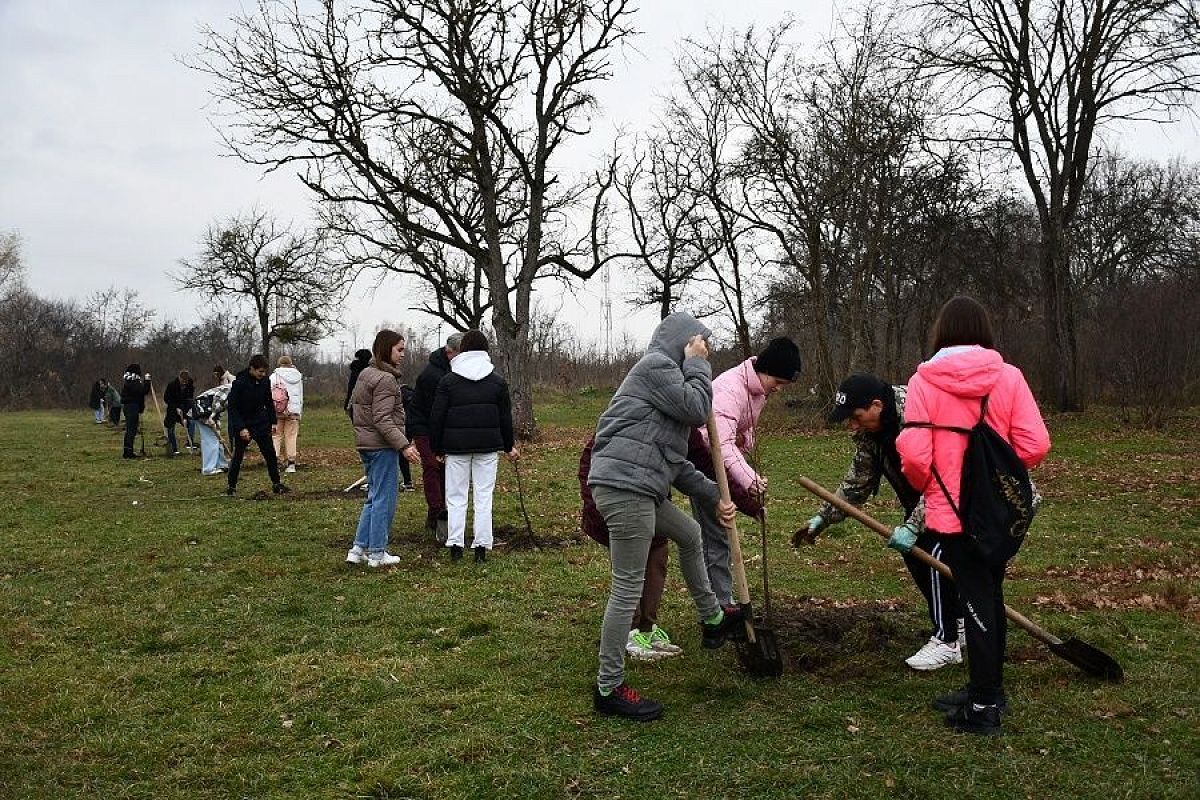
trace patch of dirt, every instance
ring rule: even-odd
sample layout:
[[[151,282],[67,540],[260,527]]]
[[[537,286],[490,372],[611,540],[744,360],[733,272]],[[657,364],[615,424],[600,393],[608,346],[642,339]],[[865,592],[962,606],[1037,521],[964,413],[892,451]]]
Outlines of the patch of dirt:
[[[772,605],[772,625],[788,671],[812,673],[819,676],[840,680],[875,672],[879,667],[880,654],[891,641],[915,642],[920,638],[916,617],[895,613],[908,607],[899,600],[865,601],[837,601],[824,598],[779,598]]]

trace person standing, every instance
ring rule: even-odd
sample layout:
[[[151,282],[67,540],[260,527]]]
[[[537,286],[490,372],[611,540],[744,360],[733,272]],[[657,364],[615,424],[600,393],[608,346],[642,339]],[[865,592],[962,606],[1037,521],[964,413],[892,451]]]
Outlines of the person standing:
[[[303,377],[300,371],[294,367],[292,358],[286,354],[280,356],[277,361],[277,367],[270,379],[272,400],[276,411],[278,421],[273,433],[273,443],[280,460],[286,463],[285,473],[295,473],[298,459],[297,441],[301,417],[303,410]]]
[[[791,384],[799,377],[802,365],[798,346],[790,338],[780,337],[772,340],[761,353],[724,372],[713,380],[713,412],[732,499],[744,513],[756,518],[762,511],[762,502],[766,494],[767,480],[752,467],[745,455],[755,450],[755,427],[769,397]],[[732,605],[732,578],[727,528],[717,520],[712,505],[696,498],[690,500],[694,518],[700,523],[707,571],[712,588],[723,606]],[[703,454],[689,453],[689,459],[710,479],[714,478],[708,429],[704,426],[697,429]]]
[[[405,414],[400,395],[400,370],[405,350],[404,338],[395,331],[385,329],[377,332],[372,349],[373,357],[357,377],[351,397],[350,410],[355,436],[355,443],[368,479],[368,496],[359,518],[353,544],[346,557],[347,562],[353,564],[365,563],[372,568],[392,566],[400,562],[400,558],[388,552],[387,547],[398,495],[398,466],[400,456],[415,464],[420,459],[417,450],[405,436]]]
[[[169,449],[169,454],[173,456],[178,454],[178,444],[174,426],[181,424],[185,426],[189,439],[192,434],[192,429],[186,416],[187,411],[191,406],[194,399],[194,382],[190,373],[186,370],[182,370],[175,379],[169,382],[164,391],[165,418],[163,422]]]
[[[114,386],[106,380],[104,381],[105,389],[104,403],[107,408],[108,419],[113,428],[117,428],[120,423],[122,408],[120,393],[115,386]]]
[[[107,388],[107,381],[103,378],[99,378],[91,387],[89,397],[89,407],[93,412],[94,420],[95,424],[103,424],[104,420],[104,402],[105,392]]]
[[[370,363],[372,356],[371,351],[366,349],[360,349],[355,352],[355,357],[349,365],[349,373],[346,393],[343,405],[348,417],[352,417],[351,408],[351,397],[358,378],[361,373]]]
[[[229,434],[234,448],[229,466],[227,495],[231,496],[235,493],[242,462],[251,441],[257,445],[266,464],[273,492],[279,494],[291,491],[280,480],[277,457],[271,438],[277,423],[277,419],[267,378],[268,362],[265,356],[257,354],[251,358],[247,368],[236,375],[228,396]]]
[[[433,532],[439,544],[444,544],[447,537],[447,516],[445,494],[445,465],[437,457],[431,445],[429,427],[429,419],[439,381],[450,371],[450,362],[460,352],[463,333],[454,332],[448,337],[444,346],[431,352],[428,361],[415,382],[412,396],[407,406],[407,435],[416,444],[421,457],[423,491],[427,507],[426,528]]]
[[[908,385],[907,423],[896,442],[905,479],[923,495],[927,532],[938,538],[957,585],[965,613],[969,683],[960,691],[934,699],[935,708],[948,712],[944,723],[955,730],[974,734],[993,735],[1001,733],[1001,716],[1008,711],[1002,676],[1007,624],[1003,594],[1006,564],[987,560],[973,539],[966,534],[958,512],[962,505],[961,478],[968,436],[962,433],[983,420],[1004,440],[1027,468],[1038,466],[1050,450],[1050,436],[1022,371],[1006,362],[994,348],[994,336],[988,312],[972,298],[957,295],[942,307],[931,331],[931,358],[920,364]],[[887,545],[907,555],[919,541],[913,531],[901,528],[895,531]]]
[[[593,707],[596,712],[641,721],[655,720],[662,714],[662,704],[642,696],[625,683],[624,657],[634,609],[643,595],[646,562],[654,535],[660,532],[677,544],[681,569],[700,619],[703,648],[718,648],[744,628],[745,611],[737,607],[723,608],[711,588],[705,566],[699,524],[668,499],[672,485],[687,495],[700,495],[717,508],[718,521],[730,525],[736,510],[732,502],[721,501],[717,485],[700,474],[686,458],[690,430],[707,422],[712,402],[711,368],[707,359],[709,330],[688,313],[675,312],[658,323],[645,354],[629,372],[598,422],[587,483],[610,534],[611,590],[603,618]]]
[[[906,403],[907,387],[888,383],[873,374],[855,374],[846,378],[838,387],[828,421],[835,424],[844,422],[853,439],[856,449],[850,465],[836,494],[858,508],[878,493],[882,477],[891,485],[904,511],[904,521],[900,527],[915,534],[917,546],[939,559],[943,556],[943,542],[925,528],[925,508],[920,491],[912,486],[901,471],[901,462],[896,443],[909,412]],[[932,629],[929,639],[904,663],[921,672],[963,663],[963,622],[955,583],[905,552],[904,563],[924,599]],[[792,539],[794,545],[813,541],[825,528],[843,521],[846,515],[827,502]]]
[[[514,460],[520,456],[515,445],[508,384],[495,372],[489,355],[487,338],[480,331],[472,330],[463,333],[460,352],[450,361],[450,371],[438,383],[429,417],[430,444],[434,453],[445,460],[445,498],[447,514],[447,536],[445,544],[450,550],[451,560],[461,560],[464,545],[469,489],[473,488],[474,511],[472,549],[476,563],[484,562],[488,551],[493,547],[492,502],[501,451]]]
[[[140,365],[132,362],[127,368],[124,374],[120,398],[125,417],[125,427],[122,458],[133,459],[138,457],[133,448],[133,443],[139,429],[140,416],[144,410],[145,396],[150,392],[149,375],[143,376]]]

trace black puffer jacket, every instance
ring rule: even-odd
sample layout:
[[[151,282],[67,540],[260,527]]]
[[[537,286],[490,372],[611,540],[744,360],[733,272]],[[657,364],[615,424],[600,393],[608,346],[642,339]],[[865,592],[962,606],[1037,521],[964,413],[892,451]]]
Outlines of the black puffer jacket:
[[[194,382],[183,383],[178,377],[169,382],[162,397],[165,405],[165,416],[168,421],[179,422],[190,408],[194,397]]]
[[[436,454],[460,454],[483,453],[513,450],[514,442],[510,395],[507,384],[494,370],[486,351],[470,351],[458,354],[451,365],[451,371],[439,381],[429,420],[431,447]]]
[[[261,379],[255,379],[246,368],[237,374],[229,392],[228,401],[228,410],[229,430],[235,434],[244,429],[249,430],[267,428],[276,424],[277,417],[272,399],[269,379],[265,376]]]
[[[123,376],[123,382],[120,395],[122,405],[127,415],[143,413],[145,402],[145,396],[150,392],[150,384],[144,380],[142,375],[136,371],[126,371]]]
[[[418,376],[410,398],[405,404],[407,416],[406,433],[410,440],[418,436],[430,436],[430,418],[438,385],[442,378],[450,372],[450,362],[443,347],[430,352],[429,362]]]
[[[89,407],[93,410],[97,410],[101,408],[105,393],[105,387],[98,381],[92,384],[89,397]]]

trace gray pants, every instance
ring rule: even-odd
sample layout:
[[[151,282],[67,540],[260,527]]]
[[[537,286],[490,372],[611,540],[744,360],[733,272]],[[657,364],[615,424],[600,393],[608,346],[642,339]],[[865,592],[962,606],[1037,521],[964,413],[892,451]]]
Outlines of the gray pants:
[[[646,561],[651,541],[657,531],[676,543],[683,576],[701,619],[712,618],[721,608],[711,589],[704,564],[699,525],[668,500],[658,503],[649,496],[602,486],[593,486],[591,494],[609,529],[612,579],[610,595],[603,619],[599,655],[598,685],[602,689],[613,689],[624,681],[624,653],[635,607],[642,595]]]
[[[693,515],[700,526],[705,564],[711,587],[722,605],[732,605],[732,580],[729,542],[727,529],[717,520],[715,507],[693,498],[691,504]]]

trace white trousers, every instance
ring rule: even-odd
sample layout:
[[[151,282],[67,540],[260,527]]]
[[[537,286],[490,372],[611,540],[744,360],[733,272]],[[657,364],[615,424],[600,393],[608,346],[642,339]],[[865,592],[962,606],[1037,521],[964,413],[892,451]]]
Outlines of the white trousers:
[[[448,521],[448,535],[445,546],[464,546],[468,498],[468,491],[473,484],[474,506],[474,519],[472,548],[481,546],[490,550],[493,545],[492,514],[492,504],[499,460],[499,452],[475,454],[450,454],[446,456],[445,471],[445,493]]]

